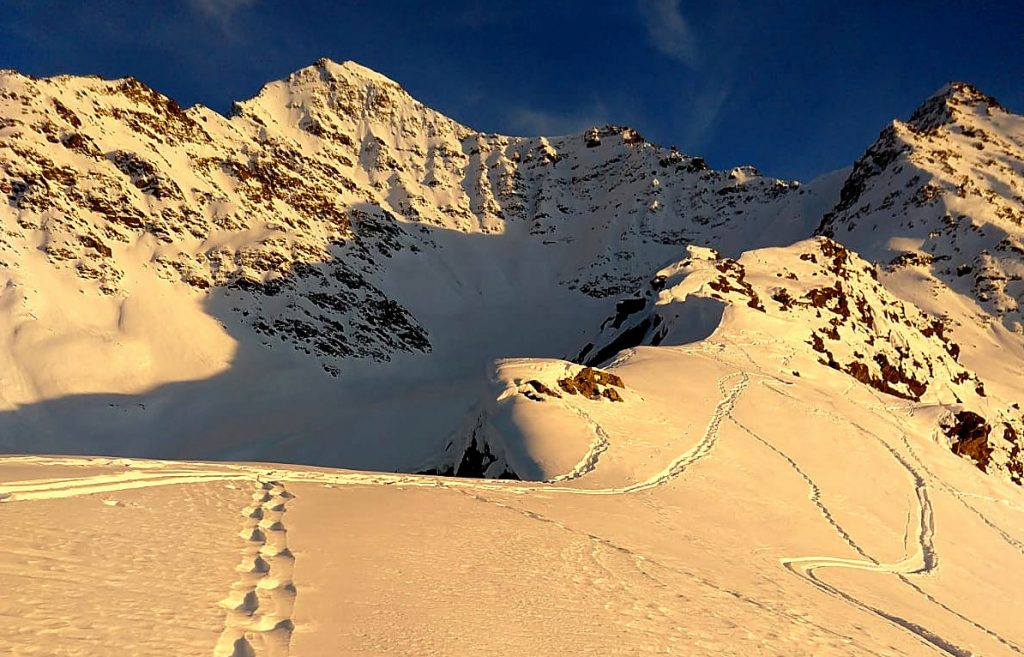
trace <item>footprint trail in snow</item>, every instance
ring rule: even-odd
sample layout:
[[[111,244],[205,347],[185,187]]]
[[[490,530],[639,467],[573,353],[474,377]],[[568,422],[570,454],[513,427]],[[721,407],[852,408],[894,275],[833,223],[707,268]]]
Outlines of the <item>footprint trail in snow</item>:
[[[291,618],[296,595],[292,577],[294,558],[287,545],[287,531],[283,522],[286,503],[293,497],[280,482],[272,481],[264,482],[257,479],[256,491],[252,495],[252,504],[243,509],[244,522],[240,535],[245,542],[240,563],[236,569],[239,575],[229,594],[220,604],[226,609],[225,627],[213,653],[215,657],[287,657],[294,625]]]

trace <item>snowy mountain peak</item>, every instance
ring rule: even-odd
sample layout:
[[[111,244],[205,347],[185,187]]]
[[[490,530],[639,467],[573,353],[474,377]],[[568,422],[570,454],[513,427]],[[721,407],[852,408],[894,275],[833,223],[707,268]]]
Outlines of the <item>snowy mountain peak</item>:
[[[243,116],[264,126],[278,124],[288,127],[296,125],[316,136],[338,132],[337,128],[346,122],[363,121],[385,126],[390,130],[407,123],[444,125],[443,130],[453,132],[463,137],[471,131],[414,100],[397,82],[351,61],[339,63],[323,58],[281,80],[272,82],[264,86],[254,98],[233,104],[232,114]]]
[[[951,288],[964,293],[1018,334],[1024,334],[1021,310],[1024,299],[1022,254],[1024,247],[1024,118],[1006,111],[998,102],[969,85],[955,82],[925,102],[906,123],[894,122],[856,163],[843,188],[840,202],[824,217],[818,233],[831,236],[864,255],[898,268],[910,267],[928,272]]]
[[[328,95],[338,93],[341,89],[363,94],[380,94],[370,100],[381,105],[391,102],[399,103],[413,101],[409,95],[400,84],[377,72],[352,61],[337,62],[322,57],[311,65],[296,71],[280,82],[271,84],[284,84],[298,93],[316,93],[317,90]]]
[[[327,76],[333,79],[345,78],[352,79],[360,79],[367,82],[390,85],[396,87],[401,88],[400,84],[380,73],[351,60],[339,62],[324,57],[317,60],[312,66],[321,71]]]
[[[985,94],[974,86],[964,82],[955,81],[946,84],[917,108],[906,124],[917,133],[932,133],[941,126],[963,120],[971,115],[980,116],[989,116],[994,111],[1005,112],[1003,106],[994,98]]]

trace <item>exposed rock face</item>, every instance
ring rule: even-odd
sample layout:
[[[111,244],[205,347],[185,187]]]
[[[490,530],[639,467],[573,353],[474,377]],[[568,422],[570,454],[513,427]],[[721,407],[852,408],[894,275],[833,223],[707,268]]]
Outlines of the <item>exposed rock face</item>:
[[[287,89],[293,97],[301,94],[304,80],[315,74],[334,100],[346,88],[348,101],[367,104],[376,87],[360,79],[355,71],[322,62],[286,82],[269,85],[258,98],[238,106],[239,115],[229,121],[202,107],[186,110],[133,78],[115,81],[68,77],[34,80],[7,71],[0,75],[0,111],[6,118],[0,142],[0,187],[15,218],[0,249],[15,268],[24,246],[41,236],[45,252],[55,267],[72,267],[82,279],[94,279],[105,295],[125,295],[123,251],[139,243],[151,243],[150,263],[164,279],[180,281],[204,296],[216,288],[238,291],[237,312],[253,329],[330,360],[352,356],[387,360],[394,351],[430,350],[426,331],[374,282],[382,258],[423,242],[396,223],[388,210],[358,190],[353,179],[351,145],[339,134],[313,148],[297,133],[269,123],[270,97]],[[338,129],[355,130],[354,116]]]
[[[526,382],[526,385],[530,387],[536,394],[531,396],[530,398],[536,401],[544,401],[544,398],[536,395],[544,395],[553,398],[561,398],[562,395],[542,382],[534,379]]]
[[[438,458],[438,464],[419,469],[416,473],[445,476],[518,480],[522,478],[512,469],[502,446],[492,447],[486,436],[487,414],[481,413],[466,435],[457,435],[450,440],[442,455]]]
[[[948,439],[953,452],[972,461],[982,472],[1004,471],[1015,484],[1024,486],[1024,456],[1019,435],[1020,422],[1003,421],[993,427],[983,416],[968,410],[962,410],[948,415],[941,424],[942,431]]]
[[[620,377],[612,373],[585,366],[575,376],[559,379],[558,386],[565,392],[571,395],[579,394],[588,399],[595,400],[607,399],[614,402],[622,402],[621,394],[614,388],[623,388],[624,385]]]
[[[1010,422],[1003,422],[1003,428],[1002,437],[1005,444],[1003,448],[1009,450],[1006,468],[1011,480],[1018,485],[1024,485],[1024,442],[1020,433]]]
[[[944,428],[947,436],[951,441],[952,450],[957,454],[973,460],[979,469],[987,472],[991,459],[993,449],[989,442],[989,438],[992,428],[982,416],[970,411],[960,411],[953,416],[953,421]]]

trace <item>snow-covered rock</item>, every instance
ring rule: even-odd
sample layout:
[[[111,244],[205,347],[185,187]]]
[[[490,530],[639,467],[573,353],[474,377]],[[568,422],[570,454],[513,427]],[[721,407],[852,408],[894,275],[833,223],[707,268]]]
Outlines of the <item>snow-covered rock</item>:
[[[929,315],[888,291],[879,280],[878,268],[829,238],[815,238],[786,247],[750,250],[737,260],[725,258],[706,248],[690,247],[688,257],[660,271],[640,294],[619,302],[616,314],[603,322],[600,333],[579,353],[579,359],[595,365],[616,357],[622,350],[642,345],[681,345],[728,336],[739,328],[774,335],[779,343],[886,395],[949,411],[945,420],[955,412],[982,417],[967,409],[983,410],[1002,439],[974,436],[979,445],[970,455],[983,471],[998,472],[1021,485],[1024,465],[1019,437],[1024,428],[1024,418],[1015,398],[1001,399],[987,393],[983,378],[960,362],[961,347],[955,340],[948,320]],[[946,435],[958,434],[951,446],[957,453],[968,454],[960,443],[964,433],[944,427]],[[796,369],[784,373],[800,377]]]

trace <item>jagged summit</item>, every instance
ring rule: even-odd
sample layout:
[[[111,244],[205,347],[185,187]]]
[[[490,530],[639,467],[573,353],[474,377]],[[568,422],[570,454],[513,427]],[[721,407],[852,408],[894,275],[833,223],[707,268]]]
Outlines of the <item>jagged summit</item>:
[[[390,125],[407,122],[443,124],[461,134],[469,134],[471,130],[455,122],[412,98],[398,83],[370,69],[349,61],[338,63],[323,57],[311,65],[298,70],[281,80],[269,82],[252,98],[233,103],[232,116],[244,115],[251,120],[289,125],[306,122],[306,127],[316,124],[314,131],[343,121],[364,120]]]
[[[399,83],[378,72],[349,60],[340,63],[326,58],[320,58],[311,65],[302,68],[290,74],[284,79],[270,82],[265,86],[283,85],[299,92],[313,93],[318,90],[328,94],[335,93],[340,89],[349,89],[361,93],[371,93],[375,90],[388,96],[394,95],[396,100],[416,102]]]
[[[431,129],[450,133],[460,140],[474,136],[486,139],[540,141],[549,149],[551,140],[577,140],[591,148],[605,144],[635,146],[647,143],[639,131],[632,127],[615,124],[593,126],[579,133],[556,136],[512,136],[482,133],[462,124],[416,100],[396,81],[372,69],[350,60],[339,62],[323,57],[281,79],[268,82],[252,97],[233,101],[227,117],[242,117],[263,127],[274,123],[296,124],[317,133],[325,116],[328,123],[349,119],[362,120],[394,126],[399,123],[437,124]],[[33,88],[31,94],[58,97],[68,93],[95,94],[101,97],[126,94],[137,100],[146,97],[159,100],[160,104],[183,110],[176,101],[132,76],[110,79],[94,75],[87,76],[64,74],[42,78],[23,74],[13,69],[0,69],[0,85],[13,84],[16,90],[26,87]],[[201,104],[185,109],[201,120],[209,120],[216,112]],[[703,159],[685,156],[672,147],[668,156],[672,161],[693,160],[693,166],[705,167]],[[736,172],[741,170],[759,175],[753,167],[736,167]]]
[[[840,202],[824,217],[818,233],[829,235],[870,258],[890,263],[892,267],[925,270],[1000,318],[1007,328],[1024,335],[1024,289],[1019,282],[1024,272],[1024,149],[1024,119],[1005,110],[996,100],[965,83],[952,83],[923,103],[906,123],[895,121],[861,157],[843,187]]]
[[[326,76],[335,77],[352,76],[379,83],[384,83],[400,87],[402,86],[390,78],[375,70],[351,60],[345,60],[339,63],[324,56],[315,61],[312,67],[324,72]]]
[[[965,82],[954,81],[945,85],[921,104],[911,116],[906,125],[916,132],[927,133],[933,132],[941,126],[962,120],[967,113],[982,113],[987,116],[994,110],[1005,113],[1005,108],[994,98],[985,94],[974,86]]]

